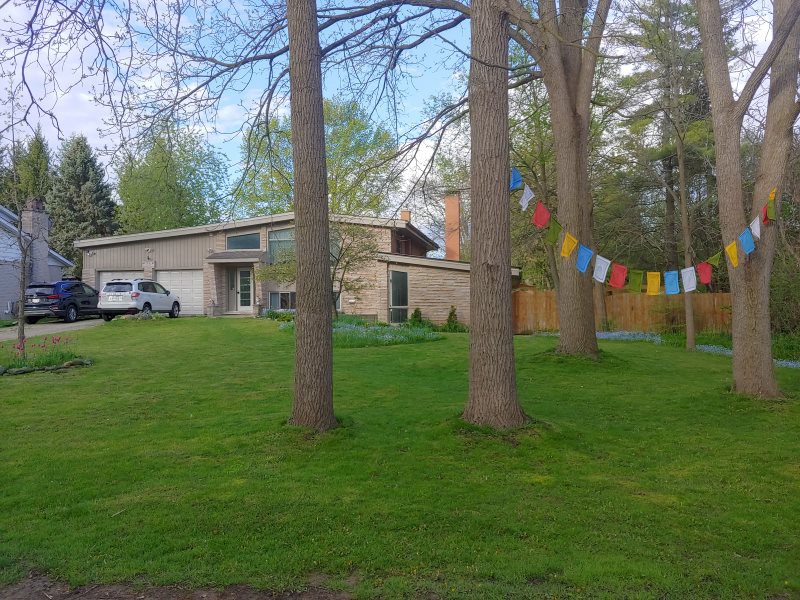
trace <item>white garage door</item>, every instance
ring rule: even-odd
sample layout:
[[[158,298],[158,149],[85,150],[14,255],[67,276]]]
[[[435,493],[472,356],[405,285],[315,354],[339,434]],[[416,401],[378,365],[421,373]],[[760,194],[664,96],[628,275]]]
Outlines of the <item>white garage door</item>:
[[[196,315],[203,314],[203,270],[169,270],[167,271],[157,271],[156,280],[174,295],[178,296],[181,307],[182,314],[192,314]]]
[[[143,278],[144,276],[143,271],[102,271],[98,273],[98,290],[102,290],[104,284],[114,279],[124,279]]]

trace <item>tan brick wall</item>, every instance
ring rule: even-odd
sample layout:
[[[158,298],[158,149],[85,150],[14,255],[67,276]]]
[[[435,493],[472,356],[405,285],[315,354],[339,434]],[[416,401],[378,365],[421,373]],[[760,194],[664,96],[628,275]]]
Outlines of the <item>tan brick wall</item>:
[[[386,321],[388,317],[387,292],[387,263],[376,260],[347,275],[350,281],[359,281],[361,289],[359,292],[352,292],[344,291],[342,295],[341,312],[345,314],[363,315],[373,317],[380,321]],[[392,243],[392,234],[390,230],[378,228],[373,228],[377,237],[377,244],[381,252],[388,252]]]
[[[413,265],[389,265],[390,270],[404,271],[408,273],[409,317],[415,308],[420,308],[423,318],[428,319],[438,324],[446,321],[451,306],[455,306],[459,321],[465,324],[469,324],[470,298],[469,271],[464,271]]]

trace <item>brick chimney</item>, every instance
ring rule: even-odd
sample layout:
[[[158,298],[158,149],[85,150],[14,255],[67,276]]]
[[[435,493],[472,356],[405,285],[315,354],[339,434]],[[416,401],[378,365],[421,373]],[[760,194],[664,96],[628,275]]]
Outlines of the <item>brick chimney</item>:
[[[43,200],[36,198],[29,198],[21,214],[21,227],[23,232],[29,235],[31,239],[30,252],[30,282],[48,282],[51,278],[48,264],[49,252],[49,234],[51,223],[49,216],[45,210]]]
[[[445,259],[458,261],[460,258],[460,192],[454,192],[446,195],[444,199],[445,213]]]

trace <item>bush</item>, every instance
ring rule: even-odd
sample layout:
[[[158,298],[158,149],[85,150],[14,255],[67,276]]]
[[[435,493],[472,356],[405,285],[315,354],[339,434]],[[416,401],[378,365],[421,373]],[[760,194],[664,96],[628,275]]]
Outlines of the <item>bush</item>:
[[[455,306],[451,306],[445,324],[436,328],[439,331],[449,333],[463,333],[468,331],[468,327],[458,321],[457,311]]]
[[[295,317],[295,311],[278,311],[269,309],[264,315],[264,318],[281,322],[293,322]]]
[[[162,320],[169,318],[165,313],[148,312],[150,313],[142,312],[138,313],[129,315],[123,315],[121,318],[125,320],[139,321]]]

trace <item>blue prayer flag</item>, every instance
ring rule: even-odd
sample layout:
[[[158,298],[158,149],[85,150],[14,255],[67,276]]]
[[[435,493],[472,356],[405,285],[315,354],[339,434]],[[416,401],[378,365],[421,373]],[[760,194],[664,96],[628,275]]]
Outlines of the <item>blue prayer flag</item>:
[[[577,268],[581,273],[586,272],[590,262],[593,255],[593,251],[587,247],[581,244],[579,248],[576,263]]]
[[[679,283],[679,273],[676,269],[676,271],[671,271],[665,272],[664,276],[665,286],[665,293],[669,295],[680,294]]]
[[[738,237],[742,247],[742,250],[748,255],[755,250],[755,245],[753,236],[751,231],[749,227],[744,229],[744,230]]]
[[[512,167],[511,175],[510,188],[511,191],[517,190],[522,188],[523,182],[521,174],[516,167]]]

